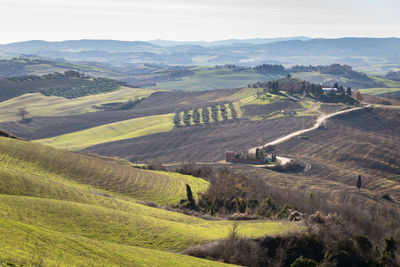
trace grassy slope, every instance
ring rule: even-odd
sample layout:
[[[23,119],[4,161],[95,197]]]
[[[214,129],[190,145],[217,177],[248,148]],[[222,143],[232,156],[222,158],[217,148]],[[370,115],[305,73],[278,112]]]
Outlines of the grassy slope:
[[[94,110],[93,105],[97,105],[115,102],[123,102],[131,99],[147,97],[156,90],[146,89],[131,89],[133,88],[122,87],[121,89],[113,92],[86,96],[72,99],[68,99],[63,97],[51,96],[47,97],[39,93],[32,93],[23,95],[6,101],[0,102],[0,121],[7,121],[20,119],[16,115],[18,109],[24,107],[30,113],[29,116],[60,116],[80,114],[88,112],[99,111],[95,109]]]
[[[51,198],[72,200],[81,197],[81,192],[75,190],[79,184],[89,184],[98,189],[108,189],[107,194],[122,194],[136,200],[150,200],[162,204],[176,203],[182,198],[186,198],[185,183],[190,184],[194,192],[203,192],[207,189],[208,185],[204,180],[185,175],[155,171],[147,171],[131,167],[111,160],[59,150],[38,144],[18,141],[12,139],[0,138],[1,163],[0,167],[3,183],[0,193],[21,195],[42,196]],[[64,185],[59,189],[58,184]],[[96,202],[89,201],[90,205]],[[8,181],[11,176],[13,181]],[[86,199],[86,194],[81,198]],[[50,192],[48,195],[41,195]]]
[[[296,78],[311,81],[315,83],[325,83],[325,82],[337,79],[341,80],[339,82],[343,83],[347,81],[348,81],[348,79],[343,77],[335,76],[337,75],[326,74],[322,74],[317,71],[313,72],[300,72],[294,73],[292,74],[293,78]]]
[[[126,211],[94,205],[84,204],[67,201],[19,196],[12,196],[0,195],[0,206],[2,214],[2,218],[65,233],[77,235],[101,241],[168,251],[180,251],[190,246],[205,243],[210,241],[224,238],[228,236],[232,223],[228,221],[209,221],[181,214],[149,207],[137,204],[127,203],[130,210]],[[242,224],[240,234],[253,237],[273,233],[281,233],[290,229],[290,225],[278,222],[251,221]]]
[[[137,118],[108,124],[72,133],[45,139],[36,140],[36,142],[63,149],[67,148],[74,151],[81,150],[87,147],[102,143],[138,137],[151,134],[169,131],[173,129],[173,118],[174,114],[166,114],[162,115],[159,115]]]
[[[199,218],[133,203],[135,199],[161,200],[158,203],[175,203],[182,195],[185,182],[189,183],[196,194],[206,189],[207,184],[204,180],[188,176],[178,176],[157,172],[150,172],[130,167],[112,160],[78,154],[59,150],[32,143],[10,139],[0,138],[1,163],[0,170],[0,211],[2,219],[0,221],[0,258],[22,263],[43,263],[47,265],[79,265],[101,264],[118,265],[133,265],[132,260],[135,264],[150,265],[207,266],[213,264],[181,255],[143,249],[150,248],[158,250],[179,251],[189,246],[227,237],[232,223],[228,221],[208,221]],[[280,222],[256,221],[241,222],[240,233],[247,236],[282,233],[295,228],[294,225]]]
[[[391,80],[376,76],[368,76],[371,78],[375,81],[378,82],[384,83],[384,84],[389,87],[377,88],[371,88],[359,89],[361,93],[363,93],[373,95],[379,95],[381,94],[399,92],[400,90],[400,82],[398,81]]]
[[[376,76],[368,76],[371,78],[375,81],[377,82],[381,82],[385,84],[386,84],[386,86],[394,88],[396,87],[400,87],[400,82]]]
[[[174,266],[222,266],[224,264],[182,255],[161,251],[95,240],[71,234],[62,233],[44,228],[13,221],[9,220],[0,219],[0,260],[8,260],[22,264],[30,264],[38,266],[165,266],[169,265]]]
[[[398,88],[373,88],[359,89],[360,92],[364,94],[375,95],[379,95],[389,93],[399,92],[400,91],[400,87]]]
[[[203,67],[205,68],[197,68],[193,75],[188,76],[176,81],[161,82],[157,84],[156,89],[176,90],[195,91],[200,91],[216,89],[232,88],[236,88],[241,87],[254,82],[261,81],[271,80],[277,77],[270,75],[263,75],[258,73],[254,71],[243,71],[239,72],[227,69],[210,69]]]

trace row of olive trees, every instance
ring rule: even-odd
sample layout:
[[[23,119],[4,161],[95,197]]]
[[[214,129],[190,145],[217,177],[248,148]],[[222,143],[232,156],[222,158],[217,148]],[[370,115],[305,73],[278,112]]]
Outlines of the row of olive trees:
[[[78,85],[64,87],[44,88],[39,90],[39,92],[46,96],[58,96],[68,98],[75,98],[84,96],[89,95],[109,92],[117,90],[121,86],[125,85],[126,83],[110,79],[104,78],[94,78],[92,79],[80,79],[80,84]]]
[[[183,110],[183,117],[181,110],[176,110],[174,115],[173,122],[175,127],[180,127],[184,125],[186,126],[190,126],[192,120],[195,125],[201,124],[201,119],[205,125],[210,122],[210,115],[213,121],[220,121],[220,116],[223,121],[228,120],[228,113],[225,104],[218,104],[208,106],[201,108],[201,113],[198,108],[192,109],[191,115],[189,110]],[[233,119],[238,118],[237,112],[232,102],[231,101],[228,105],[231,111],[231,115]],[[209,113],[211,109],[211,114]]]

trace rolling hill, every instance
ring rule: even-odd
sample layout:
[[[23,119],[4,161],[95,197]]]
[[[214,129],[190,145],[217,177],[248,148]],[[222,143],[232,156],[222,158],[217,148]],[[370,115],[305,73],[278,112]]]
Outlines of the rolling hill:
[[[400,56],[397,48],[400,42],[399,38],[350,38],[326,39],[315,39],[299,38],[280,40],[270,43],[261,43],[249,41],[249,43],[226,42],[226,45],[215,44],[210,46],[201,44],[179,44],[171,46],[160,43],[156,45],[151,43],[134,41],[130,42],[110,40],[72,40],[60,42],[33,41],[5,44],[0,46],[3,56],[17,56],[21,54],[32,54],[44,57],[57,58],[63,58],[73,61],[89,61],[108,62],[115,65],[129,63],[133,61],[140,63],[150,63],[178,65],[188,65],[199,64],[203,65],[232,64],[251,66],[268,62],[276,63],[281,62],[289,65],[300,64],[307,65],[311,64],[316,65],[330,64],[339,62],[353,65],[363,69],[378,67],[383,73],[390,70],[383,70],[390,66],[384,64],[393,64],[398,66]],[[199,57],[206,58],[202,62],[196,61]]]
[[[0,228],[0,259],[23,264],[57,265],[62,266],[95,264],[120,265],[150,265],[163,266],[173,264],[180,266],[199,266],[219,264],[165,251],[181,251],[189,246],[208,242],[226,237],[231,226],[229,221],[209,221],[191,216],[138,204],[138,201],[153,201],[160,204],[176,203],[185,196],[185,183],[190,184],[196,194],[207,190],[208,183],[200,178],[165,172],[143,170],[131,167],[128,162],[107,158],[102,158],[59,150],[34,143],[2,137],[0,141],[0,206],[1,213]],[[296,228],[294,224],[266,221],[249,221],[241,223],[240,232],[245,236],[258,236],[266,234],[279,233]]]
[[[29,93],[4,101],[0,102],[0,121],[18,120],[19,119],[16,114],[19,108],[25,108],[29,113],[29,117],[62,116],[67,116],[99,111],[100,110],[93,107],[108,103],[112,103],[125,102],[129,100],[143,99],[157,91],[149,89],[139,89],[126,87],[122,87],[118,90],[113,92],[96,94],[77,98],[69,99],[57,96],[45,96],[39,93]]]
[[[50,145],[57,148],[66,148],[74,151],[81,150],[87,147],[102,143],[132,138],[163,132],[167,132],[173,129],[173,114],[165,114],[163,115],[157,115],[137,118],[108,124],[72,133],[58,136],[46,139],[40,139],[35,142],[42,143],[40,144]]]
[[[262,74],[250,69],[234,70],[227,68],[213,68],[202,67],[193,69],[192,74],[173,81],[167,81],[157,82],[156,86],[151,86],[151,88],[167,90],[197,91],[202,91],[218,89],[236,88],[243,87],[258,81],[268,81],[282,77],[281,75],[267,74]]]
[[[235,95],[241,89],[215,90],[203,92],[191,92],[163,91],[155,92],[150,89],[122,89],[111,93],[95,95],[73,99],[68,99],[43,97],[37,98],[38,105],[31,103],[30,98],[21,97],[0,103],[4,109],[0,109],[0,120],[8,120],[5,122],[0,122],[0,128],[16,134],[21,137],[28,139],[42,139],[83,130],[103,125],[136,118],[172,113],[179,109],[198,107],[202,107],[211,103],[220,102],[224,102],[241,99],[242,96],[252,97],[254,92],[250,91],[250,93]],[[94,104],[99,105],[134,97],[143,97],[151,93],[153,93],[129,110],[102,111],[82,113],[94,109],[90,105]],[[25,104],[29,105],[33,111],[48,116],[40,117],[35,117],[28,123],[21,121],[16,121],[17,117],[15,115],[19,108],[25,107]],[[65,115],[71,113],[78,113],[83,114],[71,115]],[[30,113],[30,108],[26,110]],[[62,116],[55,116],[59,114]]]

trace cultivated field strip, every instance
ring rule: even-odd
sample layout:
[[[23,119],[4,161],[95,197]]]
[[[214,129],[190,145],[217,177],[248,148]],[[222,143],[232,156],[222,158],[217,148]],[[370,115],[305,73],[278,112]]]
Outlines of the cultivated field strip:
[[[242,151],[254,146],[261,145],[266,141],[273,140],[283,135],[293,132],[302,128],[302,117],[285,117],[283,118],[254,121],[245,119],[221,121],[221,122],[189,127],[183,127],[175,128],[169,132],[162,133],[144,136],[136,138],[101,144],[87,148],[84,151],[102,155],[113,156],[119,155],[121,157],[138,161],[140,162],[152,160],[157,160],[163,162],[211,161],[215,162],[225,159],[225,151],[232,150]],[[311,117],[306,117],[305,122],[307,126],[311,121]]]
[[[121,89],[116,91],[70,99],[56,96],[45,96],[39,93],[30,93],[19,96],[6,101],[0,102],[0,122],[9,121],[13,121],[21,119],[16,114],[19,108],[25,108],[29,113],[29,117],[50,116],[58,116],[75,115],[90,112],[100,111],[92,107],[107,103],[124,102],[129,100],[142,99],[151,95],[156,90],[146,89],[137,89],[125,87],[121,87]]]
[[[91,112],[74,115],[65,115],[69,112],[68,104],[81,101],[80,99],[65,99],[66,103],[66,108],[55,112],[62,113],[57,116],[53,116],[39,117],[34,116],[32,120],[28,123],[21,123],[16,116],[18,109],[16,105],[9,105],[9,109],[4,109],[4,112],[8,112],[4,122],[0,122],[0,128],[26,139],[34,140],[47,138],[83,130],[103,125],[130,119],[149,116],[173,113],[178,109],[201,107],[216,101],[220,102],[229,101],[224,99],[235,93],[240,89],[230,89],[228,90],[218,90],[203,92],[168,92],[164,91],[156,92],[152,94],[136,105],[133,109],[129,110],[105,111]],[[123,89],[118,91],[108,94],[113,95],[129,100],[128,96],[118,95],[124,91]],[[39,105],[45,111],[52,108],[51,104]],[[235,102],[236,111],[237,110],[240,117],[240,111]],[[33,105],[32,102],[25,99],[28,104]],[[150,89],[137,89],[142,90],[152,92]],[[98,96],[88,96],[88,98],[97,98]],[[101,97],[97,103],[103,103]],[[44,99],[51,101],[51,96]],[[27,108],[27,110],[32,116],[31,110]],[[132,89],[133,94],[134,93],[136,89]],[[117,101],[120,101],[115,99],[111,102]]]
[[[161,132],[167,132],[172,130],[173,126],[172,122],[173,114],[166,114],[162,115],[159,115],[144,117],[121,121],[92,128],[55,137],[44,139],[35,140],[35,142],[52,146],[57,148],[75,151],[81,150],[87,147],[102,143],[138,137]]]

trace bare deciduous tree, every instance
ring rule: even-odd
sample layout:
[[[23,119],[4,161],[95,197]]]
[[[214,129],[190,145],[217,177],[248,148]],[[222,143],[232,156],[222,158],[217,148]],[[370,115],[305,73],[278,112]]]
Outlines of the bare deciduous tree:
[[[20,108],[17,113],[16,115],[22,118],[20,119],[23,120],[24,120],[29,113],[25,108]]]

